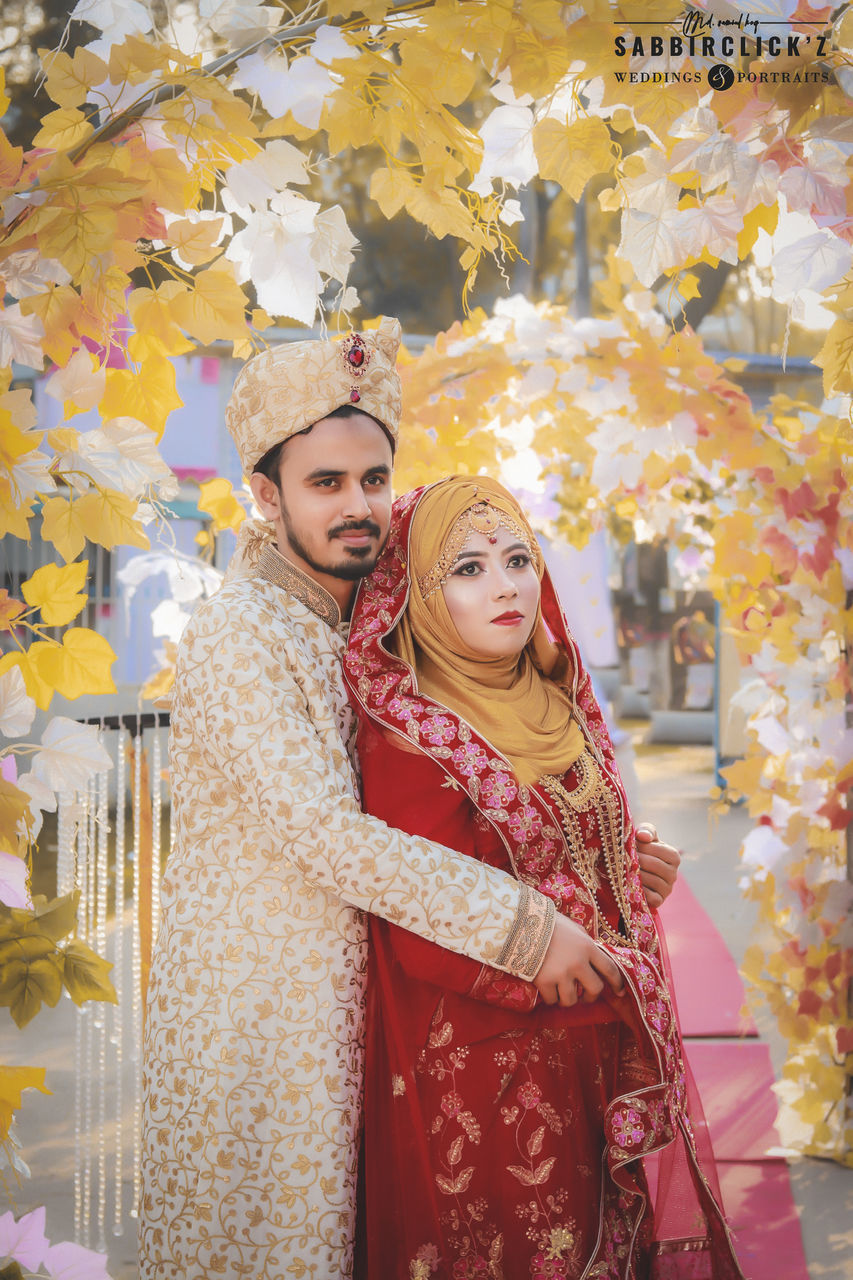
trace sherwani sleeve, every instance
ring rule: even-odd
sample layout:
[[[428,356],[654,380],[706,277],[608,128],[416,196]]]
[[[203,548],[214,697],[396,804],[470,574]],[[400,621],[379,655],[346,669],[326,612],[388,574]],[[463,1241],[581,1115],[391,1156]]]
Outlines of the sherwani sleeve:
[[[192,719],[199,751],[205,755],[207,767],[234,788],[250,819],[260,823],[275,850],[299,870],[307,882],[445,947],[517,976],[532,979],[541,964],[554,926],[554,903],[506,873],[423,838],[409,836],[362,812],[351,790],[346,752],[332,753],[312,719],[310,702],[285,636],[271,635],[262,615],[235,620],[225,604],[212,600],[186,627],[176,684],[175,713]]]
[[[391,740],[364,718],[359,726],[358,746],[362,772],[363,802],[367,811],[410,834],[423,836],[463,851],[480,860],[499,864],[506,861],[505,850],[490,826],[483,833],[477,826],[475,811],[466,793],[448,780],[436,764],[414,748],[401,749],[397,740]],[[539,993],[531,982],[499,971],[470,958],[439,947],[412,932],[377,921],[370,924],[373,944],[385,948],[408,976],[498,1007],[509,1008],[522,1013],[534,1009]],[[387,786],[388,777],[394,777],[394,787]]]

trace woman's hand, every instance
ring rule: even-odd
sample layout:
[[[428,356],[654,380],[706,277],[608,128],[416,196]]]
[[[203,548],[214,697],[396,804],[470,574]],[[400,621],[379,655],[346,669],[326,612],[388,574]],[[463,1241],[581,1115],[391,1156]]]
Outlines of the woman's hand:
[[[679,852],[674,847],[659,841],[654,825],[647,823],[641,823],[636,830],[640,876],[648,906],[653,910],[657,910],[673,889],[676,880],[681,858]]]
[[[581,1000],[586,1003],[593,1003],[603,991],[605,981],[618,996],[624,992],[624,982],[621,972],[610,956],[599,947],[580,925],[558,913],[556,918],[554,931],[542,964],[533,981],[545,1003],[571,1007]]]

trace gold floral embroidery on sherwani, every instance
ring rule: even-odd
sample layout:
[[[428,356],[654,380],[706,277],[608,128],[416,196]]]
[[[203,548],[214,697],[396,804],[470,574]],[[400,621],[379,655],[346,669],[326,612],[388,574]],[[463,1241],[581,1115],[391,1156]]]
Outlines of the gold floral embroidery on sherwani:
[[[181,642],[172,719],[171,762],[176,838],[164,879],[161,924],[150,980],[143,1079],[143,1191],[140,1209],[140,1274],[143,1280],[277,1280],[292,1274],[319,1280],[351,1274],[357,1149],[360,1115],[366,934],[361,908],[377,912],[443,945],[522,974],[546,946],[552,921],[539,896],[492,868],[399,832],[360,812],[352,759],[353,718],[340,673],[345,628],[316,584],[269,547],[263,547],[253,573],[233,579],[195,613]],[[518,938],[526,938],[528,954],[519,956]]]

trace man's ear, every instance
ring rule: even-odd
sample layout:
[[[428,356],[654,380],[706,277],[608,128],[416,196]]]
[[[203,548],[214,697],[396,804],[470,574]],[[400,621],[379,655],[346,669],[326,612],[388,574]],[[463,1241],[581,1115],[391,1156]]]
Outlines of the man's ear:
[[[256,503],[265,519],[274,520],[280,517],[280,496],[279,491],[274,482],[260,472],[254,472],[249,481],[250,488]]]

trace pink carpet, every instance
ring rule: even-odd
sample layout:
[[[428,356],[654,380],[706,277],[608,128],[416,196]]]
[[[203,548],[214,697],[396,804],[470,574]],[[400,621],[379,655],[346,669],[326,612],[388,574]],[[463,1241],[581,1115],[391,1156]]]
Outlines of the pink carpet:
[[[779,1142],[774,1126],[776,1107],[772,1086],[774,1078],[768,1047],[757,1038],[757,1030],[750,1015],[744,1016],[745,992],[735,964],[716,928],[682,876],[661,913],[672,966],[679,1013],[688,1061],[700,1092],[714,1150],[724,1206],[736,1241],[738,1255],[746,1280],[809,1280],[798,1215],[791,1191],[787,1165],[782,1157],[767,1155]]]
[[[735,964],[713,922],[689,887],[682,875],[661,911],[674,978],[683,1036],[722,1037],[756,1036],[757,1032],[752,1016],[745,1008],[745,992]]]

